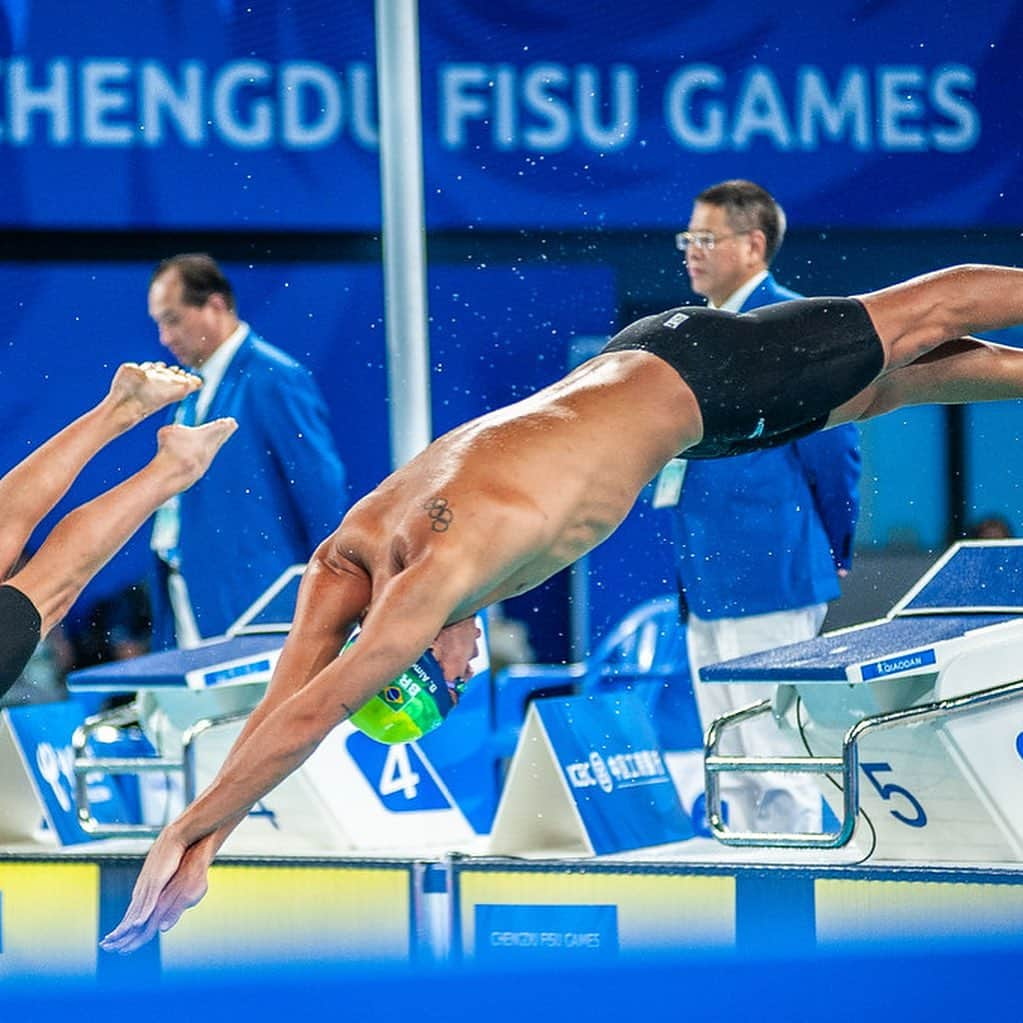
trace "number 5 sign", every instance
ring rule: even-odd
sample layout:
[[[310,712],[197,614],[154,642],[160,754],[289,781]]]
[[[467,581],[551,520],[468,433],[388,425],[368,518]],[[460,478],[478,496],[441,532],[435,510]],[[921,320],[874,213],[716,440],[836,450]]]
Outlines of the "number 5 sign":
[[[924,808],[916,797],[903,786],[890,782],[885,782],[879,779],[878,775],[892,772],[891,764],[885,762],[861,763],[861,769],[882,800],[893,803],[889,809],[892,817],[910,827],[922,828],[927,826],[927,818]]]

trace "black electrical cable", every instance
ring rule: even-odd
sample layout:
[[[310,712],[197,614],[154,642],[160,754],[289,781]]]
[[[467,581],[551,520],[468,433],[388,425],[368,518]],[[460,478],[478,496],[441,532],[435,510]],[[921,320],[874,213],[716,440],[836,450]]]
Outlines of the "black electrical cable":
[[[817,756],[811,748],[805,733],[805,726],[802,713],[803,703],[801,697],[797,695],[796,700],[796,722],[799,735],[808,756],[812,757]],[[866,854],[853,865],[859,865],[867,861],[875,852],[877,845],[877,837],[876,830],[868,815],[863,808],[859,806],[858,813],[870,828],[871,838],[870,847]],[[844,792],[842,785],[830,774],[826,773],[825,777],[840,793]]]

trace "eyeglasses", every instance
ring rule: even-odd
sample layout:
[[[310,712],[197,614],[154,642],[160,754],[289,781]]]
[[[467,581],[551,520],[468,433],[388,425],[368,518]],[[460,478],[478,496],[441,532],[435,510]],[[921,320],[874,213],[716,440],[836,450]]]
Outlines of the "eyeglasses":
[[[753,233],[748,230],[727,234],[717,235],[709,231],[683,231],[675,234],[675,242],[677,250],[684,253],[690,248],[694,248],[704,251],[712,251],[719,242],[732,238]]]

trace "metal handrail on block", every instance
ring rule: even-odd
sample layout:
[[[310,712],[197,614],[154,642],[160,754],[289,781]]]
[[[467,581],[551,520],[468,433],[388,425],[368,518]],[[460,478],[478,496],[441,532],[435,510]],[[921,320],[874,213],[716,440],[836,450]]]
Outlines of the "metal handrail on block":
[[[121,757],[96,757],[89,750],[89,739],[102,728],[111,728],[119,732],[142,726],[135,705],[126,705],[87,718],[75,731],[72,738],[72,749],[74,753],[74,793],[79,825],[84,832],[96,838],[123,837],[151,838],[158,836],[164,825],[100,822],[93,814],[88,792],[88,775],[95,773],[110,775],[181,772],[186,805],[194,800],[196,793],[196,768],[195,745],[198,738],[207,731],[245,719],[249,712],[233,712],[198,720],[182,734],[181,756]]]
[[[859,741],[872,732],[939,719],[955,717],[1023,697],[1023,679],[987,689],[862,718],[845,732],[840,756],[783,756],[770,758],[722,755],[718,751],[724,733],[744,722],[771,712],[771,700],[764,700],[717,718],[708,729],[704,757],[707,817],[712,835],[725,845],[746,847],[841,848],[852,840],[860,810],[859,787]],[[732,773],[758,773],[768,771],[795,774],[842,773],[843,812],[838,831],[813,833],[776,833],[731,831],[724,820],[720,788],[720,775]]]

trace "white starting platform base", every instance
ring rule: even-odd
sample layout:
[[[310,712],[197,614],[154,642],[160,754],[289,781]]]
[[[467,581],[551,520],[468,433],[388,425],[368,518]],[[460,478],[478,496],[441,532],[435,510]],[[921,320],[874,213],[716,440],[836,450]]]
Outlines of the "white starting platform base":
[[[730,846],[839,847],[868,833],[874,859],[896,862],[978,864],[1023,862],[1023,598],[1023,541],[961,542],[951,547],[884,619],[823,635],[815,639],[703,668],[700,677],[705,683],[768,682],[778,686],[774,698],[718,719],[708,731],[705,759],[708,815],[714,836]],[[723,775],[762,771],[813,773],[841,823],[837,832],[818,835],[761,835],[730,831],[721,814],[720,780]],[[720,752],[731,728],[769,716],[806,754],[769,759],[729,756]]]

